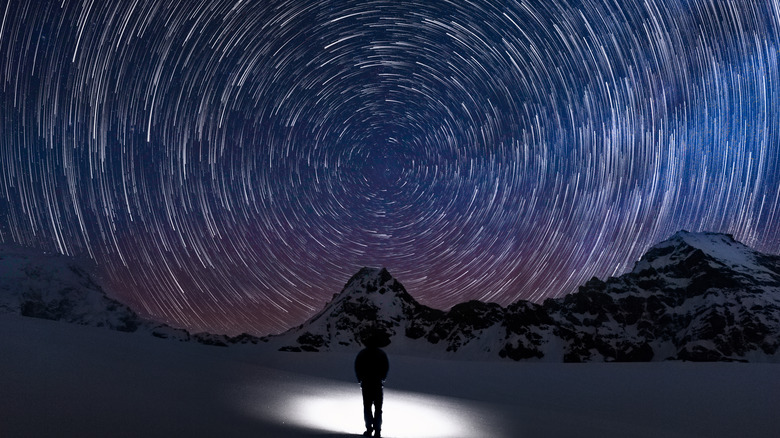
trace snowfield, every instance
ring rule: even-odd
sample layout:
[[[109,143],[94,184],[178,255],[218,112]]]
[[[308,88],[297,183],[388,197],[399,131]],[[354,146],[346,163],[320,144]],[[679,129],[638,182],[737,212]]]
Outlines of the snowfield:
[[[353,353],[289,353],[273,351],[262,345],[240,345],[222,348],[5,314],[0,317],[0,437],[358,437],[363,431],[360,392],[352,372]],[[391,368],[386,387],[384,437],[775,437],[780,427],[780,364],[662,362],[658,363],[569,364],[462,361],[450,361],[390,354]]]

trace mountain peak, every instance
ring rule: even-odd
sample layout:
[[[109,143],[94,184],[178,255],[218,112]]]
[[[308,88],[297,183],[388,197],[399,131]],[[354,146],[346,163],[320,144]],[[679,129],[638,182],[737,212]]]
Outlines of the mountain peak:
[[[724,249],[721,247],[731,247],[739,245],[743,245],[735,240],[731,234],[708,232],[690,232],[686,230],[680,230],[670,237],[666,242],[679,244],[682,243],[695,248],[700,249],[706,252],[713,252],[710,250]]]
[[[762,254],[737,241],[729,234],[706,232],[690,232],[682,230],[676,233],[666,240],[661,242],[650,248],[635,266],[632,272],[637,275],[647,271],[666,272],[680,278],[690,278],[717,273],[728,277],[748,279],[764,284],[776,284],[780,279],[780,264],[778,257]]]
[[[634,272],[638,272],[649,268],[660,269],[687,259],[694,253],[700,253],[710,259],[728,266],[751,266],[755,264],[753,255],[755,251],[736,241],[731,235],[719,233],[705,232],[690,232],[683,230],[677,232],[667,239],[650,248],[635,266]]]
[[[346,284],[345,289],[350,287],[353,283],[368,284],[382,285],[394,279],[385,267],[378,268],[374,267],[363,267],[354,275],[350,279]]]
[[[406,323],[421,314],[428,314],[435,311],[419,304],[389,272],[386,268],[362,267],[346,284],[340,293],[336,294],[323,310],[302,325],[280,335],[279,339],[290,344],[286,349],[312,351],[357,345],[361,343],[361,337],[367,332],[378,333],[388,337],[398,334],[406,334]]]
[[[415,301],[406,291],[402,284],[392,276],[386,268],[363,267],[354,275],[350,279],[339,294],[335,295],[331,304],[346,300],[355,300],[362,297],[380,307],[390,305],[397,301],[405,303],[411,303]]]

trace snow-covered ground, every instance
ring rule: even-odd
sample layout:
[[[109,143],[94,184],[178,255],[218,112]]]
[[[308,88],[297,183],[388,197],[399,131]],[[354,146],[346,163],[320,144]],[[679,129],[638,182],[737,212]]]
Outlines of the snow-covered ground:
[[[352,375],[353,353],[282,353],[259,346],[214,347],[155,338],[144,334],[131,334],[9,315],[0,315],[0,437],[358,437],[363,429],[359,388]],[[391,369],[386,388],[384,435],[392,437],[775,437],[780,428],[780,365],[713,363],[570,364],[452,361],[390,355]]]

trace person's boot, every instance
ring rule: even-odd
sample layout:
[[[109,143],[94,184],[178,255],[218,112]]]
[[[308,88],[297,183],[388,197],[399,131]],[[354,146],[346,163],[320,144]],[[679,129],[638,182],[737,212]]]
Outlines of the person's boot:
[[[363,433],[363,437],[364,436],[370,437],[372,433],[372,429],[370,428],[369,428]],[[378,436],[377,434],[376,436]]]
[[[374,437],[381,437],[381,431],[378,429],[376,429],[374,433]]]

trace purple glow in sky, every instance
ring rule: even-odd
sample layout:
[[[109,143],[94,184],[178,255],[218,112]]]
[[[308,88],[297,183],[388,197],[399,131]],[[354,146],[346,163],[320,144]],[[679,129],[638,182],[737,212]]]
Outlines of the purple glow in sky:
[[[575,291],[587,279],[626,272],[648,247],[679,230],[726,232],[760,251],[778,253],[780,244],[780,1],[730,0],[328,1],[54,1],[4,1],[0,11],[0,240],[94,259],[112,294],[144,315],[195,330],[265,334],[299,324],[328,301],[361,266],[384,266],[421,302],[441,309],[471,298],[507,304],[519,299],[539,301]]]

